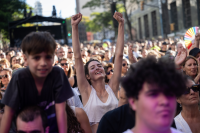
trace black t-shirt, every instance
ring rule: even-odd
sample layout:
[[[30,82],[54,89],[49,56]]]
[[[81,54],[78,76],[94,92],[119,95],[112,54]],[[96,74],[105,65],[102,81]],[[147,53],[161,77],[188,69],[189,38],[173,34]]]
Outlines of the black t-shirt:
[[[132,129],[135,125],[135,117],[131,112],[131,108],[130,110],[129,104],[126,104],[122,106],[108,112],[103,116],[99,124],[98,128],[97,133],[121,133],[127,130],[128,129]],[[174,121],[171,127],[177,128],[176,127]]]
[[[13,74],[12,78],[7,88],[4,96],[2,100],[2,103],[8,106],[17,111],[26,107],[31,106],[37,105],[44,109],[47,115],[48,119],[48,124],[50,127],[50,133],[57,133],[58,131],[57,122],[56,118],[55,103],[61,103],[73,96],[73,92],[72,91],[69,83],[67,77],[62,69],[56,66],[55,66],[46,78],[40,95],[38,93],[34,80],[28,67],[19,70],[14,73]]]

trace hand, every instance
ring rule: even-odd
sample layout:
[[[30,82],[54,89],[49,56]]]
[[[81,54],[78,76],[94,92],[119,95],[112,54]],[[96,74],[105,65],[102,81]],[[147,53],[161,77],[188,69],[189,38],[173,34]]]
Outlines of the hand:
[[[129,44],[128,49],[128,53],[133,53],[132,44],[128,42],[128,46]]]
[[[83,14],[79,13],[77,14],[73,16],[72,15],[71,22],[72,28],[74,26],[78,26],[78,25],[82,19],[82,15]]]
[[[112,16],[119,22],[117,23],[124,23],[123,15],[121,13],[117,12],[114,12],[116,13]]]
[[[175,64],[179,66],[183,63],[187,56],[187,52],[185,48],[182,48],[180,52],[179,50],[179,52],[175,58]]]

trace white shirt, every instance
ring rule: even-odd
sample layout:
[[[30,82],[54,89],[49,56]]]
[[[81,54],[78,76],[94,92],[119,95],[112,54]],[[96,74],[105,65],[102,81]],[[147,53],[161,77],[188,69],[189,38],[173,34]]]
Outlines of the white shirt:
[[[171,128],[171,133],[183,133],[171,127],[170,130]],[[122,133],[135,133],[133,132],[129,129],[126,131]]]
[[[184,133],[192,133],[192,132],[188,124],[184,119],[181,114],[180,112],[179,115],[178,114],[175,118],[174,117],[175,123],[177,130],[182,131]]]

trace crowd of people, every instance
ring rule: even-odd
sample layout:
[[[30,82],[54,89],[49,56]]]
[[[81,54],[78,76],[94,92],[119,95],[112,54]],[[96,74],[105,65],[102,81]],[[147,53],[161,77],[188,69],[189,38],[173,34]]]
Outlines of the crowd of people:
[[[77,14],[73,16],[71,20],[72,32],[72,47],[58,44],[48,32],[33,32],[27,35],[23,40],[20,48],[6,49],[0,50],[0,82],[0,133],[86,133],[199,133],[200,129],[199,93],[200,87],[199,83],[200,79],[200,34],[196,34],[194,43],[190,49],[186,48],[183,41],[173,41],[169,40],[157,41],[148,41],[126,42],[124,39],[124,20],[121,13],[115,12],[114,17],[118,22],[118,34],[116,43],[105,42],[97,44],[80,44],[79,39],[78,23],[82,20],[82,14]]]

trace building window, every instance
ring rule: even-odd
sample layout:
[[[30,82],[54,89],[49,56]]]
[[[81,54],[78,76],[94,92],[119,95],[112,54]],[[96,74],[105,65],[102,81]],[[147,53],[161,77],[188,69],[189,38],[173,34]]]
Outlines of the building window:
[[[154,11],[151,13],[152,21],[153,35],[153,36],[157,36],[158,35],[157,30],[157,20],[156,11]]]
[[[174,30],[177,31],[178,31],[178,20],[177,9],[176,2],[177,1],[173,2],[170,4],[171,12],[171,23],[174,23]]]
[[[191,17],[191,11],[190,0],[182,0],[183,10],[183,17],[184,27],[187,28],[191,27],[192,26]]]
[[[141,22],[141,18],[138,18],[139,28],[139,38],[142,39],[142,35]]]
[[[144,17],[144,21],[145,33],[145,37],[148,38],[149,38],[149,26],[148,22],[149,24],[148,19],[148,15],[145,15]]]

